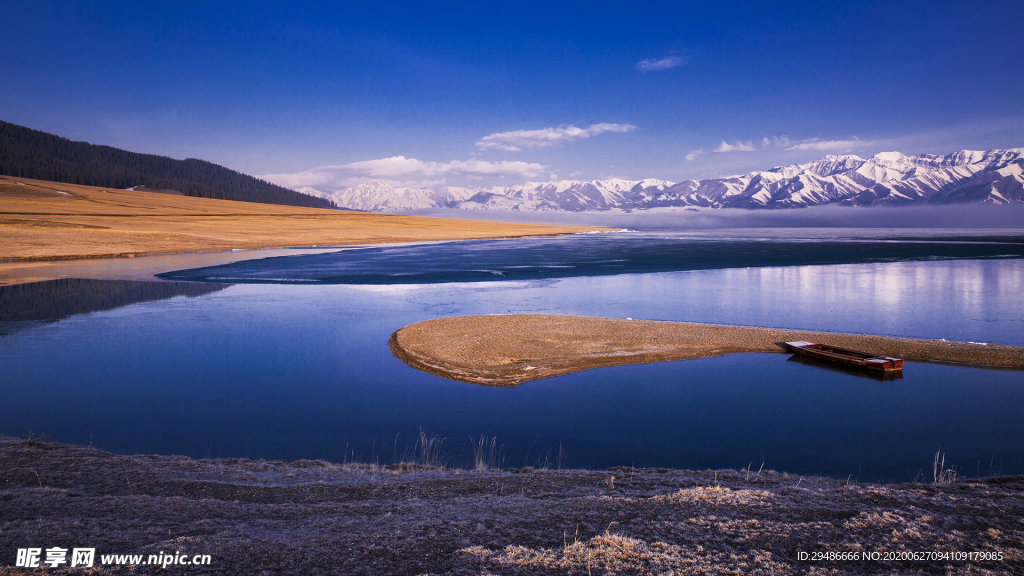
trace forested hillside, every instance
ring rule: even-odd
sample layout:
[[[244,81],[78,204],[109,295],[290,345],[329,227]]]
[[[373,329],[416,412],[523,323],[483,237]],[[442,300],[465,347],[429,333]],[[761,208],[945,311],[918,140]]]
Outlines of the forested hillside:
[[[0,121],[0,174],[19,177],[121,189],[140,186],[155,190],[170,190],[189,196],[310,207],[330,208],[334,206],[331,201],[299,193],[206,161],[194,159],[179,160],[155,155],[135,153],[114,148],[73,141],[55,135]]]

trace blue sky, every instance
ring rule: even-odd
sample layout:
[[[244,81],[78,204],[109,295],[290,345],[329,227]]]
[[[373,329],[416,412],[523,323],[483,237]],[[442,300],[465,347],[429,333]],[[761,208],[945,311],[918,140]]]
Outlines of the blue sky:
[[[340,186],[375,177],[408,184],[485,185],[557,178],[659,178],[671,180],[719,176],[813,159],[828,153],[934,153],[1024,145],[1024,2],[764,2],[393,3],[59,2],[3,0],[4,33],[0,37],[0,119],[80,140],[176,157],[197,157],[294,185]]]

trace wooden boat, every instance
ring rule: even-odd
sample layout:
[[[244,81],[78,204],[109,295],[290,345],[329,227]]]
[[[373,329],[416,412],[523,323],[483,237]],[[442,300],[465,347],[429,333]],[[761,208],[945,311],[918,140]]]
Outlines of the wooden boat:
[[[878,381],[893,381],[902,379],[904,376],[903,370],[885,371],[869,370],[857,367],[834,363],[798,354],[791,354],[787,360],[788,363],[800,364],[806,366],[843,373],[851,377],[868,379]]]
[[[902,370],[903,360],[859,351],[802,341],[784,342],[786,348],[793,352],[807,357],[847,366],[885,373],[897,372]]]

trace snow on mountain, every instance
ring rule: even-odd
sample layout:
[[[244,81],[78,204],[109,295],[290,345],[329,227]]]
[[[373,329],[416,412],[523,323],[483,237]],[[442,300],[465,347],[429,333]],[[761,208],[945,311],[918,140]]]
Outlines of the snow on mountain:
[[[908,156],[895,152],[884,152],[867,159],[851,155],[825,157],[816,161],[720,179],[680,182],[657,195],[647,204],[662,206],[693,206],[749,208],[787,208],[836,203],[858,205],[877,204],[979,202],[1000,204],[1024,202],[1024,179],[1021,174],[1024,163],[1024,148],[986,151],[962,151],[945,156],[926,155]]]
[[[394,212],[436,207],[455,207],[476,194],[475,190],[458,187],[420,188],[398,187],[381,180],[371,180],[358,185],[331,191],[322,190],[309,186],[300,187],[295,190],[308,194],[332,200],[340,208],[369,211]]]
[[[574,211],[633,210],[661,207],[758,208],[786,208],[833,204],[860,205],[924,203],[939,204],[962,202],[1001,204],[1024,204],[1024,148],[984,151],[963,150],[946,156],[928,155],[907,156],[898,152],[882,152],[866,159],[853,155],[829,155],[815,161],[723,178],[677,182],[651,179],[638,180],[612,179],[587,181],[569,180],[545,182],[527,182],[519,185],[473,189],[453,187],[429,188],[402,188],[380,181],[372,181],[348,188],[329,192],[303,187],[298,191],[333,200],[339,207],[388,212],[435,208],[456,208],[472,210]]]

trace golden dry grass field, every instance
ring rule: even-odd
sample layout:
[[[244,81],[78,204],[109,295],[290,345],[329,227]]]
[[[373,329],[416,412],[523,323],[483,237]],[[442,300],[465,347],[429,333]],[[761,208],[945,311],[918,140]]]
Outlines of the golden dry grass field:
[[[601,229],[597,227],[540,225],[366,213],[197,198],[153,192],[112,189],[0,176],[0,273],[12,264],[43,261],[294,246],[324,246],[528,236],[562,234]],[[44,271],[36,271],[37,279],[47,276]]]

